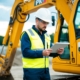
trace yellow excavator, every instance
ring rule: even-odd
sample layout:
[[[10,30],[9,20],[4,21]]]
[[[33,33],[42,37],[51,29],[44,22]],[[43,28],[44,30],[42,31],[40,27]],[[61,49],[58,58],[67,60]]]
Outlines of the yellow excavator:
[[[15,2],[14,2],[10,16],[10,20],[6,34],[3,41],[3,47],[5,46],[8,40],[8,46],[6,52],[5,56],[4,54],[3,56],[1,51],[0,58],[0,80],[15,80],[11,78],[11,76],[10,69],[11,69],[14,58],[16,51],[20,38],[20,36],[22,32],[23,26],[24,28],[24,24],[29,18],[29,14],[34,12],[39,8],[44,7],[48,8],[54,6],[55,6],[56,9],[58,13],[58,17],[57,21],[56,30],[54,36],[54,43],[59,42],[68,42],[71,44],[66,47],[65,46],[64,52],[65,53],[57,57],[52,59],[52,66],[53,70],[61,72],[71,73],[76,74],[74,73],[79,74],[80,74],[80,0],[15,0]],[[62,37],[62,32],[63,34],[66,29],[66,33],[65,37],[66,38]],[[64,22],[66,21],[67,22],[67,26],[64,26]],[[3,49],[2,47],[2,51]]]

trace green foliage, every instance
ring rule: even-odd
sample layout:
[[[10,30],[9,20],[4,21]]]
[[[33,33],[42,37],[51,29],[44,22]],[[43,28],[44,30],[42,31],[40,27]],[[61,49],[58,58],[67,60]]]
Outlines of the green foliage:
[[[4,36],[0,36],[0,45],[4,45],[2,44],[3,42]],[[7,46],[8,44],[8,40],[6,44]]]
[[[53,32],[50,36],[52,44],[54,41],[54,34]]]
[[[3,39],[5,37],[1,36],[0,37],[0,45],[2,45]]]
[[[63,41],[61,42],[65,41],[69,41],[69,38],[68,33],[61,33],[60,38],[59,36],[59,41]],[[54,34],[53,32],[50,36],[52,44],[53,42],[54,44]]]

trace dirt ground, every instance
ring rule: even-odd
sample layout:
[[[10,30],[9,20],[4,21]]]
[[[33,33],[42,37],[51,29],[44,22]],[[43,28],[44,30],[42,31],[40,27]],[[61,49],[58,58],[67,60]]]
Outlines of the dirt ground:
[[[22,59],[21,50],[20,48],[17,48],[16,54],[14,59],[13,64],[11,69],[11,73],[14,78],[14,80],[23,80],[23,75],[22,62],[21,57]],[[50,67],[50,72],[51,80],[55,80],[57,78],[61,78],[62,76],[62,78],[75,75],[76,74],[63,73],[59,72],[55,72],[52,68],[52,61],[51,63],[52,59],[53,58],[49,58],[50,64],[49,69]],[[4,48],[3,54],[5,54],[6,50],[6,48]],[[0,48],[1,50],[1,46]]]

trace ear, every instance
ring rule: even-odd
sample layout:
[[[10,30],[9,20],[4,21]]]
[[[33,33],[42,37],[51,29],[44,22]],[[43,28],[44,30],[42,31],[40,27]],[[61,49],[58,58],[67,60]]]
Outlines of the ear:
[[[39,21],[36,17],[35,21],[37,25],[39,22]]]

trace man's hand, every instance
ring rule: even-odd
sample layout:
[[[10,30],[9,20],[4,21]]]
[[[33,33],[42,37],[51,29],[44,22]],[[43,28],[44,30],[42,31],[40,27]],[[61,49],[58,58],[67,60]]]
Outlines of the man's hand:
[[[52,49],[45,49],[47,50],[43,50],[43,56],[49,56],[52,51]]]
[[[64,52],[64,48],[59,48],[57,51],[58,54],[62,54]]]

